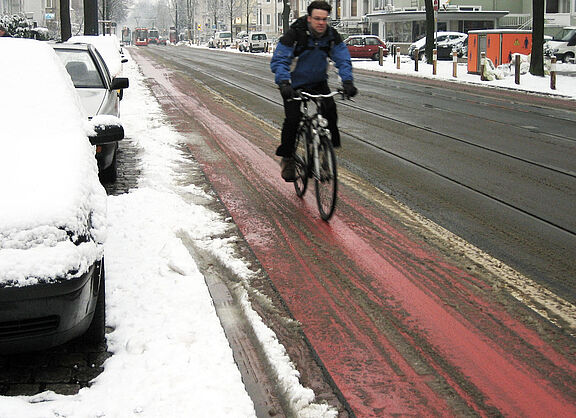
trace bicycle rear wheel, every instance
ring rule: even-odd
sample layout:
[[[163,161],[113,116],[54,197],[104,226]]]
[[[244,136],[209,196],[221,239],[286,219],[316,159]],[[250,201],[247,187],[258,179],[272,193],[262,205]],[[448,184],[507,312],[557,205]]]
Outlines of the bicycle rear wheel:
[[[318,149],[319,165],[320,171],[315,178],[315,183],[316,197],[319,211],[322,219],[328,221],[334,213],[337,197],[337,166],[336,159],[332,144],[329,138],[322,136]]]
[[[302,197],[305,193],[307,189],[308,179],[308,168],[309,166],[308,161],[310,160],[308,155],[307,138],[309,131],[308,126],[302,124],[297,131],[294,156],[295,162],[295,171],[296,177],[294,183],[294,185],[297,196]]]

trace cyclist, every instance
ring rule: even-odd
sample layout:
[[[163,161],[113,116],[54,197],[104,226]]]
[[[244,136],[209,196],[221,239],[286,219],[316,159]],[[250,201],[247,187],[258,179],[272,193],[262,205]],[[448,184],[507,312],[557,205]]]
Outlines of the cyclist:
[[[284,102],[285,117],[282,128],[281,144],[276,151],[276,155],[281,157],[281,177],[288,182],[295,182],[295,166],[293,156],[296,133],[301,115],[300,102],[291,100],[296,96],[295,88],[314,94],[330,94],[328,83],[328,57],[335,63],[342,82],[345,95],[351,98],[358,93],[353,81],[351,58],[347,48],[338,32],[330,26],[328,21],[332,6],[325,1],[319,0],[310,3],[307,9],[308,15],[300,17],[291,25],[289,30],[281,37],[272,57],[270,65]],[[337,125],[336,103],[330,98],[324,101],[325,106],[323,114],[329,122],[328,127],[331,133],[333,146],[340,147],[340,137]],[[293,59],[297,58],[296,65],[292,72],[290,70]]]

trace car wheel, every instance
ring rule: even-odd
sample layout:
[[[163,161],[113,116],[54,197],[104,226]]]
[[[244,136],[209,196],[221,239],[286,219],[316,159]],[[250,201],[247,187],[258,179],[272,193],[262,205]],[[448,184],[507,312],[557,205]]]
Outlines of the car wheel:
[[[93,318],[89,327],[81,338],[82,342],[93,344],[98,344],[104,341],[105,335],[105,293],[105,278],[104,259],[101,259],[100,268],[95,270],[100,277],[98,295]]]
[[[102,183],[114,183],[117,179],[117,153],[115,152],[113,159],[113,160],[110,166],[100,172],[100,179]]]
[[[374,53],[371,58],[373,59],[371,60],[378,61],[379,59],[379,53]]]
[[[574,58],[575,57],[573,53],[569,52],[568,52],[564,55],[563,62],[566,63],[570,63]]]

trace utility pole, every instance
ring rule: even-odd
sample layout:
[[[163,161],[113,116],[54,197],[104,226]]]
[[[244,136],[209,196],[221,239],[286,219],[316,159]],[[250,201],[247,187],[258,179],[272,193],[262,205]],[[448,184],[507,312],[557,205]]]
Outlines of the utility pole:
[[[60,0],[60,11],[61,33],[61,38],[62,42],[66,41],[72,36],[71,29],[70,6],[70,0]]]

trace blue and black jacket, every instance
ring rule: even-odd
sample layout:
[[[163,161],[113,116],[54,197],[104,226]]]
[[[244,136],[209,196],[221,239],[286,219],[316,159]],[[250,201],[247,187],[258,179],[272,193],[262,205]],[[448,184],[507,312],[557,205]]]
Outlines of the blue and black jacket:
[[[327,80],[328,57],[334,62],[342,81],[353,81],[351,60],[349,52],[340,35],[334,28],[329,27],[321,38],[315,38],[308,29],[307,16],[302,16],[293,23],[287,33],[282,36],[271,60],[270,67],[275,76],[275,83],[279,84],[283,81],[290,81],[294,89],[313,85]],[[294,58],[298,58],[295,67],[291,72],[291,65]]]

